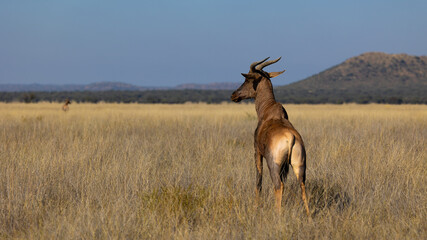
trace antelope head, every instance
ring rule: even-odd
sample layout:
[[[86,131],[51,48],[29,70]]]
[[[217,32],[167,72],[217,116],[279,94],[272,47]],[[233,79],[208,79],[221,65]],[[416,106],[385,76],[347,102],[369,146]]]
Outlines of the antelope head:
[[[232,93],[231,100],[235,102],[239,102],[244,99],[248,99],[255,98],[257,93],[257,87],[261,81],[270,81],[270,79],[282,74],[285,70],[278,72],[271,72],[269,73],[264,71],[263,68],[274,63],[278,62],[282,58],[280,57],[275,60],[265,61],[269,59],[269,57],[261,61],[255,62],[250,65],[250,69],[247,74],[243,73],[242,74],[246,81],[235,91]]]

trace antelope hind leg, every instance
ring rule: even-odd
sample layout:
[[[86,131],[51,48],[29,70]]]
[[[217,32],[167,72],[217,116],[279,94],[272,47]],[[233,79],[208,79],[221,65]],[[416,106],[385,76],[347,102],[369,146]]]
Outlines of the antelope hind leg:
[[[259,153],[260,152],[256,150],[255,153],[256,172],[256,186],[255,190],[256,198],[256,205],[259,206],[260,206],[261,200],[260,202],[260,198],[262,187],[262,183],[263,165],[263,160],[262,162],[263,156]]]
[[[303,146],[299,144],[295,144],[295,145],[292,152],[291,161],[292,168],[300,185],[302,197],[306,211],[308,217],[310,217],[310,214],[308,202],[305,187],[306,170],[305,157],[305,150]]]
[[[280,175],[281,168],[280,166],[272,161],[268,161],[267,159],[268,163],[270,162],[269,166],[270,174],[274,187],[275,202],[276,210],[279,214],[281,210],[281,204],[284,186],[284,185],[281,179],[281,173]]]
[[[310,216],[310,213],[307,198],[305,187],[305,168],[297,167],[293,167],[294,172],[297,178],[297,180],[300,184],[301,192],[302,196],[302,200],[303,200],[307,215],[308,216]]]

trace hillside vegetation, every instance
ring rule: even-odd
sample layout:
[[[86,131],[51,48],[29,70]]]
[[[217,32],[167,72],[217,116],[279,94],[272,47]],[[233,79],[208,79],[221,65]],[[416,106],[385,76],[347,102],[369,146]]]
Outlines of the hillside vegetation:
[[[282,213],[275,215],[272,186],[267,167],[264,167],[263,206],[256,209],[254,201],[255,167],[253,156],[253,133],[257,121],[253,104],[190,104],[176,105],[110,104],[72,104],[66,113],[61,111],[61,104],[43,103],[35,104],[0,104],[0,238],[33,239],[427,239],[427,159],[425,142],[427,135],[427,105],[285,105],[291,121],[304,138],[308,156],[307,189],[313,222],[309,222],[305,214],[298,185],[291,170],[285,186]]]
[[[342,90],[356,88],[368,89],[366,88],[387,89],[409,87],[427,87],[427,56],[412,56],[404,54],[389,54],[377,52],[367,53],[348,59],[342,63],[304,80],[291,84],[292,87],[302,88],[311,90],[324,89]]]
[[[370,102],[407,103],[427,103],[427,56],[412,56],[404,54],[389,54],[377,52],[370,52],[349,59],[340,64],[308,78],[286,86],[278,87],[276,90],[278,98],[286,102],[311,102],[315,103],[320,102],[355,102],[366,103]]]

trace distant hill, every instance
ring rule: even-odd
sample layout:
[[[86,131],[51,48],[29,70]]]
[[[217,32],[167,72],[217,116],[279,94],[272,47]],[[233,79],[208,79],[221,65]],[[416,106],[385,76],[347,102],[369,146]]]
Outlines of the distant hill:
[[[320,89],[340,89],[363,88],[388,88],[420,86],[427,86],[427,56],[412,56],[404,54],[390,54],[375,52],[370,52],[349,59],[340,64],[308,78],[289,85],[289,86],[309,89],[313,90]]]
[[[237,89],[240,85],[242,83],[236,83],[224,82],[222,82],[220,83],[199,84],[192,83],[186,84],[182,84],[175,87],[175,89],[189,89],[208,90],[233,90]]]
[[[284,86],[276,87],[276,94],[279,99],[288,102],[326,102],[398,102],[417,102],[417,98],[422,102],[427,102],[427,56],[412,56],[405,54],[389,54],[377,52],[369,52],[346,60],[344,62],[303,80]]]
[[[99,82],[97,83],[93,83],[85,85],[71,84],[60,85],[50,84],[0,84],[0,92],[26,92],[30,91],[45,92],[68,91],[115,91],[113,90],[122,91],[146,90],[150,88],[137,86],[130,84],[123,83],[119,82]]]
[[[148,88],[120,82],[99,82],[97,83],[92,83],[84,86],[82,90],[85,91],[143,91],[148,89]]]
[[[40,84],[34,83],[32,84],[0,84],[0,92],[19,92],[36,91],[41,92],[62,91],[79,91],[83,89],[85,85],[74,85],[70,84],[66,85],[44,84]]]
[[[46,84],[0,84],[0,92],[47,92],[70,91],[135,91],[158,90],[182,90],[186,89],[199,90],[229,90],[236,89],[239,85],[239,83],[231,83],[227,82],[219,83],[197,84],[196,83],[182,84],[175,87],[171,87],[167,88],[163,87],[145,87],[119,82],[98,82],[85,85],[78,85],[68,84],[64,85]]]

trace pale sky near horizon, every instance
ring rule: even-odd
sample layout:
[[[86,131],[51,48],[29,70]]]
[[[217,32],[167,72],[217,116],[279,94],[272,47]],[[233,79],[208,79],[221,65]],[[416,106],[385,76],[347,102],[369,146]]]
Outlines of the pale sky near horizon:
[[[412,55],[427,55],[427,1],[423,0],[387,0],[280,1],[267,0],[263,1],[223,0],[208,1],[186,0],[177,1],[167,0],[130,1],[96,0],[42,0],[38,1],[22,0],[0,0],[0,83],[83,84],[105,81],[115,81],[144,86],[173,86],[184,83],[242,82],[241,72],[247,72],[251,63],[269,56],[273,58],[282,56],[282,60],[266,70],[277,71],[285,68],[287,72],[273,81],[277,85],[284,85],[310,76],[342,62],[346,59],[366,52],[375,51],[390,53],[406,53]]]

